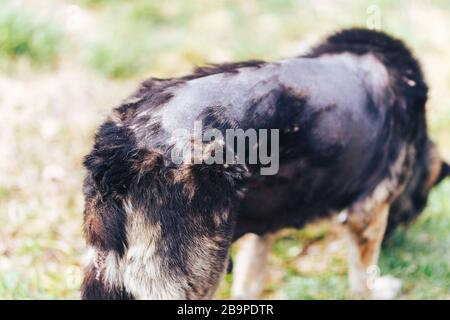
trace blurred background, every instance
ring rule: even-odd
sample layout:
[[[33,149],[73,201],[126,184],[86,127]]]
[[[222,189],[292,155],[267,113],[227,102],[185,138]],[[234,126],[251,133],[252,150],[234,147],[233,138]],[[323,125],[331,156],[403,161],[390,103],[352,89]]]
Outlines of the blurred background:
[[[380,28],[402,38],[414,49],[422,64],[431,89],[428,110],[429,128],[444,157],[450,161],[450,0],[413,1],[287,0],[204,1],[188,0],[126,0],[0,0],[0,299],[78,299],[84,248],[81,232],[83,202],[81,187],[83,176],[82,159],[91,147],[95,130],[107,113],[132,91],[147,76],[168,77],[186,74],[196,65],[250,59],[278,59],[298,55],[329,33],[342,27],[365,26],[378,20]],[[337,223],[333,220],[318,222],[302,230],[285,230],[279,234],[270,259],[270,273],[264,298],[315,299],[352,299],[347,290],[346,268],[346,247]],[[426,212],[407,230],[401,228],[385,243],[380,264],[381,272],[403,279],[402,299],[450,299],[450,181],[446,181],[432,193]],[[220,299],[229,297],[231,275],[227,275],[217,295]]]

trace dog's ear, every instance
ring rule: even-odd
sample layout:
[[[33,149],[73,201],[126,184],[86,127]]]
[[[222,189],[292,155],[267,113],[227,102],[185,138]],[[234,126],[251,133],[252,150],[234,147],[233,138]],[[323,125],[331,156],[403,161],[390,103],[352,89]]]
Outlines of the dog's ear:
[[[436,185],[441,182],[445,178],[450,176],[450,165],[447,163],[442,161],[441,170],[438,177],[435,182],[434,185]]]

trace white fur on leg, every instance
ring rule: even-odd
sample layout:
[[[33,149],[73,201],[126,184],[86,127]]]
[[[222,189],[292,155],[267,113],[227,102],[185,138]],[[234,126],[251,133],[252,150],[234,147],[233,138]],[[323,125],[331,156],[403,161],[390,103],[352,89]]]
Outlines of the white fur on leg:
[[[389,275],[385,276],[379,277],[375,279],[371,291],[372,299],[381,300],[391,300],[397,298],[401,290],[402,284],[401,280]]]
[[[368,296],[369,290],[367,285],[368,279],[368,274],[366,268],[361,261],[359,254],[359,249],[356,241],[347,232],[348,246],[348,277],[350,289],[351,292],[356,295],[362,297]]]
[[[240,241],[239,249],[234,262],[233,271],[233,281],[231,290],[233,299],[256,299],[261,295],[264,285],[266,273],[268,256],[271,248],[271,240],[272,236],[268,234],[261,236],[254,234],[246,234]]]
[[[347,230],[349,267],[349,282],[351,292],[363,298],[382,299],[393,299],[399,294],[401,287],[401,281],[393,277],[389,276],[380,277],[380,271],[377,264],[382,242],[388,219],[389,207],[386,206],[376,214],[378,215],[373,219],[362,232],[351,231],[351,228]]]

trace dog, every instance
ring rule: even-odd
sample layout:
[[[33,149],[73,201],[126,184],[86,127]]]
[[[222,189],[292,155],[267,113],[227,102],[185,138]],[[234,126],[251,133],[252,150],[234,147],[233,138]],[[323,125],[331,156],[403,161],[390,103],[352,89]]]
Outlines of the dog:
[[[367,270],[376,264],[385,232],[411,220],[424,209],[430,189],[450,174],[449,165],[443,161],[427,133],[425,110],[428,89],[418,62],[403,42],[382,32],[356,28],[340,31],[330,36],[303,56],[274,62],[254,61],[200,67],[191,75],[169,79],[152,78],[144,81],[136,92],[115,109],[98,130],[93,148],[84,161],[87,172],[83,188],[85,199],[83,232],[91,253],[81,289],[83,299],[210,299],[227,268],[230,244],[244,235],[251,234],[235,258],[232,294],[234,298],[257,298],[262,290],[266,261],[273,233],[287,227],[300,228],[313,219],[338,214],[347,231],[349,250],[349,282],[351,291],[363,297],[371,296]],[[248,156],[232,163],[206,163],[212,156],[211,150],[236,155],[236,148],[218,139],[205,141],[193,133],[196,121],[201,121],[204,130],[210,129],[220,133],[230,129],[276,129],[279,135],[265,139],[257,132],[258,141],[248,148],[262,149],[264,141],[271,148],[277,144],[279,163],[274,174],[261,174],[267,164],[251,162]],[[187,156],[188,161],[174,162],[173,153],[191,145],[203,147],[199,153]],[[174,134],[180,128],[189,134],[183,136]]]

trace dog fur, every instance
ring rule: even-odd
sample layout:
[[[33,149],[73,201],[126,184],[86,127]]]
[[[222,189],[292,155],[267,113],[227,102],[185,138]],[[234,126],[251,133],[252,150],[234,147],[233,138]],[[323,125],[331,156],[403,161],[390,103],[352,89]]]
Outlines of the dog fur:
[[[88,171],[85,183],[84,237],[94,253],[86,272],[82,287],[83,299],[207,299],[212,297],[227,266],[230,245],[245,234],[252,233],[253,237],[244,255],[237,259],[235,268],[237,283],[233,284],[233,296],[239,298],[257,298],[262,289],[265,257],[269,251],[271,234],[285,227],[299,228],[313,219],[343,212],[347,226],[350,252],[349,274],[351,290],[362,295],[371,294],[367,284],[367,268],[376,264],[385,230],[411,220],[423,210],[430,188],[449,175],[449,166],[441,160],[434,145],[428,137],[425,119],[427,88],[418,62],[402,42],[383,33],[362,29],[349,29],[331,36],[305,56],[275,62],[253,61],[200,68],[191,75],[170,79],[149,79],[128,99],[115,109],[96,134],[94,147],[83,163]],[[170,150],[189,141],[174,141],[171,134],[180,127],[191,131],[195,120],[201,120],[206,128],[226,129],[275,128],[280,130],[280,169],[276,175],[264,176],[258,173],[259,165],[175,164],[170,159]],[[259,282],[251,284],[249,279]]]

